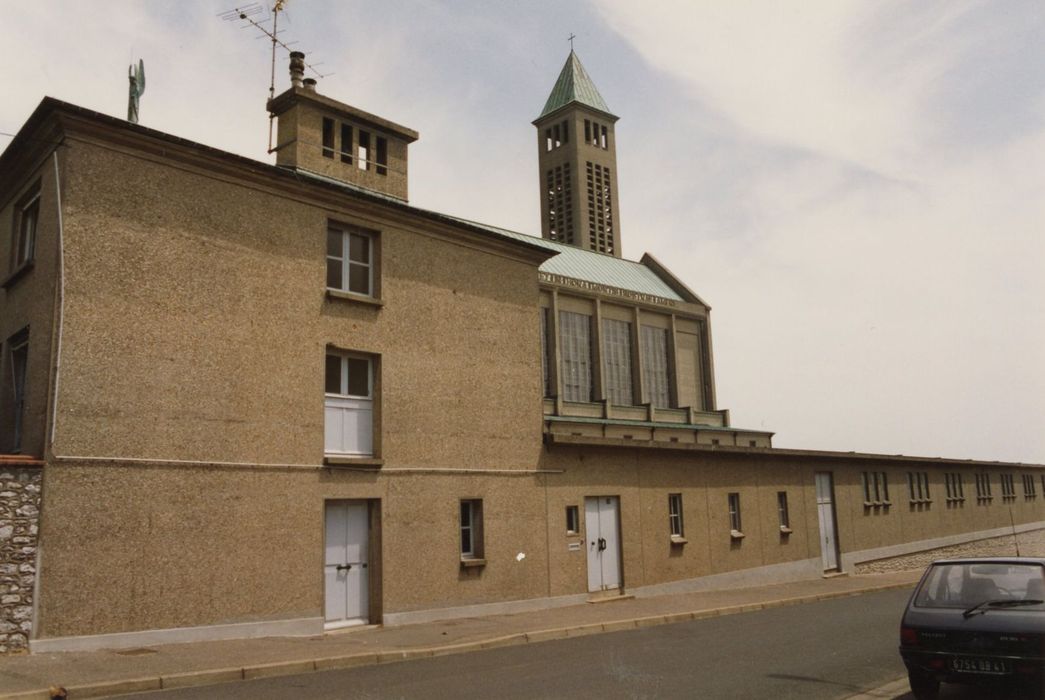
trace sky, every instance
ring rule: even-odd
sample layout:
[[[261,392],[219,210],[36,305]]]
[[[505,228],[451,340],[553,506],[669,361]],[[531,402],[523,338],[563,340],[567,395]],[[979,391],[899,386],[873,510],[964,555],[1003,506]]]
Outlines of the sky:
[[[711,305],[718,408],[729,408],[734,426],[775,431],[775,447],[1045,463],[1045,4],[1040,0],[805,0],[801,2],[578,0],[288,0],[280,35],[319,66],[319,92],[418,130],[422,138],[411,146],[411,204],[539,236],[536,119],[570,50],[567,37],[616,116],[621,249],[629,259],[651,252]],[[266,101],[270,79],[270,47],[254,31],[218,17],[235,0],[140,1],[0,0],[0,65],[7,67],[0,103],[0,132],[15,133],[45,94],[121,118],[126,114],[127,66],[141,58],[147,67],[141,124],[268,163]],[[286,53],[277,57],[276,92],[288,87]]]

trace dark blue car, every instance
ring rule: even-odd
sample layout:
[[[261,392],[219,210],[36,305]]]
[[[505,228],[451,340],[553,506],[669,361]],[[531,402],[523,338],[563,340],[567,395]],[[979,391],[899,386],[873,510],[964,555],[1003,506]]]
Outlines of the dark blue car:
[[[999,691],[1015,691],[1042,698],[1042,680],[1045,660],[1045,559],[1016,557],[940,560],[930,565],[909,601],[901,623],[900,652],[908,671],[912,694],[919,700],[934,700],[942,682],[992,686]]]

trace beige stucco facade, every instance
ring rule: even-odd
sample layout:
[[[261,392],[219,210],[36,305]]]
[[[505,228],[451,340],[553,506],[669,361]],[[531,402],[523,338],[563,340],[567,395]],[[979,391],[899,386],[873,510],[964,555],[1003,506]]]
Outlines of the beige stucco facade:
[[[609,591],[648,594],[710,585],[801,578],[945,541],[986,537],[1012,522],[1018,527],[1045,527],[1045,481],[1040,467],[777,449],[770,433],[734,427],[715,399],[709,307],[653,260],[637,264],[601,255],[660,285],[651,293],[542,272],[557,250],[411,207],[396,199],[216,151],[54,101],[44,102],[4,157],[0,180],[0,252],[9,257],[18,201],[39,180],[41,214],[32,266],[12,272],[0,301],[0,341],[29,329],[23,452],[44,458],[44,470],[33,644],[38,651],[265,634],[313,634],[325,629],[325,508],[334,502],[366,503],[369,551],[367,620],[386,624],[577,602],[591,595],[591,525],[584,515],[588,498],[615,497],[619,585]],[[324,446],[326,357],[364,357],[372,369],[373,448],[364,455],[331,454]],[[563,400],[558,311],[595,318],[591,400]],[[370,294],[347,293],[328,287],[329,231],[360,231],[373,246]],[[600,327],[603,318],[632,322],[633,402],[617,406],[609,399]],[[642,326],[663,330],[670,373],[669,406],[647,401]],[[837,566],[824,566],[822,524],[814,484],[817,473],[831,473]],[[462,503],[479,503],[473,546],[464,556]],[[910,502],[907,472],[925,474],[933,502]],[[890,496],[868,500],[863,482],[865,473],[885,474]],[[9,440],[13,410],[8,387],[0,401],[0,440]],[[965,499],[946,499],[945,474],[961,473]],[[672,533],[668,496],[677,495],[683,532]],[[976,474],[989,474],[993,498],[976,499]],[[1003,496],[1001,477],[1013,474],[1016,495]],[[58,149],[41,148],[42,134],[62,137]],[[781,528],[781,493],[786,494],[788,532]],[[574,532],[567,529],[568,508],[578,517]],[[1034,495],[1024,492],[1024,474],[1037,486]]]

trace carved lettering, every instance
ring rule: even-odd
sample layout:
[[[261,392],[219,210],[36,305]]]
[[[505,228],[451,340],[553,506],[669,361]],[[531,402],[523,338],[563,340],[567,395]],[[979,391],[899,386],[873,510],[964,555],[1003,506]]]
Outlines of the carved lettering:
[[[636,301],[672,307],[678,306],[676,301],[655,295],[614,287],[597,283],[539,271],[539,281],[544,283],[575,288],[608,296],[613,296]]]

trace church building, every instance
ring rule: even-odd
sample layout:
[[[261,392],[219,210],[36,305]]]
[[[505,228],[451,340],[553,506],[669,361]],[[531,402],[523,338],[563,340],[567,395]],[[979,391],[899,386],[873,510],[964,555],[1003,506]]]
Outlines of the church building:
[[[856,570],[868,562],[1045,526],[1045,468],[1035,465],[776,448],[771,432],[734,425],[716,399],[710,306],[655,257],[623,258],[615,115],[572,50],[535,121],[541,220],[540,238],[410,205],[409,149],[419,132],[323,94],[304,74],[303,54],[291,54],[290,87],[266,104],[277,121],[274,163],[263,163],[46,97],[0,157],[0,469],[0,650],[64,651],[243,637],[314,634],[355,625],[388,625],[570,605],[612,598],[811,578]]]

